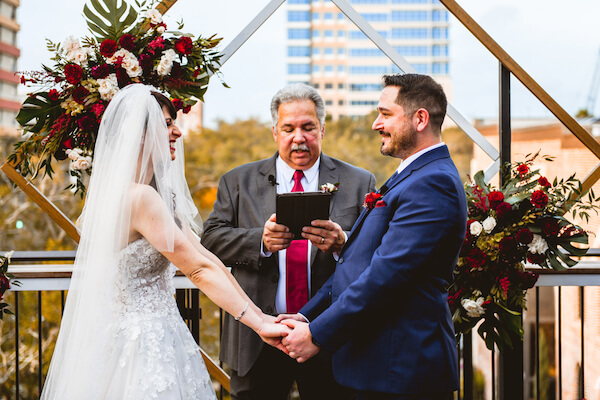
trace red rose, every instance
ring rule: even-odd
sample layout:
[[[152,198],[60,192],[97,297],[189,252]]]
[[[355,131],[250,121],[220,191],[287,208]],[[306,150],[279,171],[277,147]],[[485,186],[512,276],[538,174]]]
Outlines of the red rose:
[[[87,114],[77,120],[78,125],[81,131],[89,132],[92,131],[95,126],[96,122],[96,120],[93,115]]]
[[[172,100],[172,102],[174,106],[177,111],[183,108],[184,104],[182,100],[176,98]]]
[[[484,267],[487,260],[487,255],[481,250],[477,248],[473,248],[469,253],[466,259],[467,267],[472,270],[476,270]]]
[[[499,251],[504,257],[502,258],[507,259],[512,258],[517,250],[517,243],[513,238],[509,236],[505,236],[500,240],[499,245]]]
[[[537,274],[526,271],[520,271],[518,272],[522,283],[522,289],[524,290],[529,289],[534,287],[536,282],[537,282],[538,276]]]
[[[10,289],[10,283],[9,279],[5,276],[0,276],[0,295],[3,296],[6,291],[6,290]]]
[[[72,138],[69,138],[62,143],[62,147],[65,149],[72,149],[74,146],[74,142]]]
[[[83,75],[83,71],[81,67],[79,65],[75,64],[67,64],[64,69],[65,75],[66,80],[71,84],[75,85],[81,81]]]
[[[189,105],[187,105],[182,108],[184,109],[182,109],[184,114],[186,114],[190,112],[191,108],[191,106]]]
[[[105,105],[102,103],[101,102],[94,104],[91,108],[91,110],[97,118],[99,121],[105,109]]]
[[[544,177],[540,177],[538,180],[538,184],[544,187],[550,187],[551,185],[549,181]]]
[[[555,237],[559,234],[560,228],[559,224],[557,220],[553,218],[546,218],[543,222],[542,231],[546,237]]]
[[[529,171],[529,167],[526,165],[528,164],[519,164],[516,169],[518,173],[522,176],[528,173]]]
[[[543,266],[545,263],[546,258],[545,254],[538,254],[528,253],[527,256],[527,260],[531,263]]]
[[[531,198],[530,200],[532,205],[538,208],[542,208],[546,206],[548,202],[548,197],[546,193],[542,190],[537,190],[532,193]]]
[[[144,74],[147,75],[151,74],[153,65],[152,57],[147,54],[141,54],[139,57],[139,62]]]
[[[108,58],[112,57],[117,50],[117,44],[114,40],[110,39],[105,39],[100,45],[100,51],[101,55],[107,58]]]
[[[170,72],[171,77],[176,78],[180,78],[183,73],[183,69],[182,69],[180,64],[176,62],[175,61],[172,65],[171,74]]]
[[[495,209],[498,204],[504,200],[504,194],[500,191],[491,191],[487,196],[489,202],[490,208]]]
[[[90,93],[85,87],[81,86],[77,86],[77,87],[73,89],[72,95],[74,100],[78,103],[80,104],[84,104],[85,100],[85,99]]]
[[[116,70],[116,75],[119,88],[123,88],[131,83],[130,77],[129,76],[124,68],[118,67]]]
[[[523,244],[528,244],[532,242],[533,238],[533,234],[530,230],[526,228],[522,228],[517,232],[516,236],[516,240]]]
[[[509,203],[502,201],[496,207],[496,212],[499,219],[503,219],[510,215],[511,211],[512,211],[512,207]]]
[[[133,35],[129,34],[125,34],[119,38],[119,45],[123,48],[127,50],[131,51],[135,50],[135,38]]]
[[[96,79],[102,79],[106,78],[109,74],[110,72],[110,68],[108,64],[103,64],[96,66],[92,67],[91,72],[92,77]]]
[[[60,96],[59,92],[55,89],[51,89],[48,93],[48,95],[51,101],[58,101],[60,97]]]
[[[363,202],[363,207],[367,208],[369,210],[373,209],[377,201],[382,198],[382,194],[373,192],[369,192],[371,193],[366,194],[364,204]]]
[[[183,55],[187,55],[191,54],[193,47],[193,43],[191,38],[186,36],[179,38],[175,43],[175,50],[179,53]]]

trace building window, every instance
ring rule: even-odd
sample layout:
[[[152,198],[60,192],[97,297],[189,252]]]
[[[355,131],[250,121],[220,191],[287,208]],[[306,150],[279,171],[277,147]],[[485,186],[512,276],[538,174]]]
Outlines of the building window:
[[[288,0],[288,3],[291,4],[309,4],[309,0]]]
[[[377,92],[382,90],[382,84],[368,83],[366,84],[351,84],[350,86],[350,90],[353,91],[358,91],[362,92],[366,91],[371,92]]]
[[[345,36],[345,31],[341,30],[338,30],[338,38],[344,38]]]
[[[343,13],[339,12],[337,15],[338,22],[339,21],[340,21],[344,19],[344,17],[345,17]]]
[[[319,89],[320,86],[319,83],[313,83],[312,85],[315,89]]]
[[[317,56],[321,54],[321,49],[317,47],[313,47],[312,50],[312,54],[313,56]]]
[[[403,10],[401,11],[392,11],[392,21],[406,22],[407,21],[428,21],[429,19],[428,11],[420,10]]]
[[[432,10],[432,21],[448,21],[449,19],[447,10]]]
[[[430,35],[429,34],[429,29],[425,28],[392,28],[392,39],[428,39]]]
[[[326,100],[325,102],[326,106],[331,106],[333,105],[333,101],[331,100]]]
[[[324,49],[324,54],[327,55],[333,55],[334,53],[333,48],[329,47],[325,48]]]
[[[416,63],[412,64],[412,66],[416,71],[417,73],[422,74],[429,74],[430,72],[430,67],[429,69],[430,64],[426,63]],[[399,67],[394,64],[392,64],[391,69],[392,73],[401,73],[403,72]]]
[[[319,65],[313,65],[312,68],[312,72],[315,73],[319,73],[320,71],[321,70]]]
[[[346,69],[345,66],[341,65],[338,65],[338,72],[340,73],[344,73]]]
[[[378,101],[376,100],[352,100],[351,103],[352,106],[376,106],[378,105]]]
[[[331,38],[335,35],[333,35],[333,31],[331,30],[325,30],[324,33],[324,37],[327,38]]]
[[[376,75],[382,75],[388,72],[388,68],[385,66],[350,66],[350,74],[361,75],[365,74]]]
[[[344,104],[344,100],[338,100],[338,104],[339,106],[343,106]]]
[[[431,2],[431,0],[392,0],[390,1],[394,4],[427,4]]]
[[[447,57],[449,53],[448,52],[448,46],[446,45],[433,45],[432,48],[432,56],[437,57]]]
[[[448,74],[449,72],[449,70],[448,63],[433,63],[432,66],[432,74]]]
[[[324,15],[324,19],[325,21],[329,21],[333,20],[333,13],[329,12],[325,12]]]
[[[447,39],[448,37],[448,28],[439,28],[436,27],[432,28],[432,38],[435,39]]]
[[[320,36],[320,31],[318,30],[313,30],[312,33],[312,37],[315,38],[319,38]]]
[[[353,48],[349,49],[349,56],[352,57],[379,57],[384,55],[384,53],[378,48]]]
[[[358,40],[367,39],[367,36],[361,31],[350,31],[350,39]]]
[[[313,12],[312,15],[312,20],[314,21],[318,21],[320,18],[320,13],[316,12]]]
[[[345,49],[340,47],[339,49],[338,47],[338,55],[345,55],[346,52]]]
[[[366,21],[371,22],[386,22],[387,20],[388,14],[384,13],[362,13],[363,19],[364,17]]]
[[[428,56],[429,54],[429,47],[427,46],[398,46],[394,47],[401,55],[406,56]]]
[[[310,56],[310,47],[306,46],[289,46],[288,49],[288,57],[306,57]]]
[[[288,21],[291,22],[306,22],[310,21],[310,15],[308,11],[288,11]]]
[[[388,0],[351,0],[350,3],[355,4],[387,4],[388,2]]]
[[[325,89],[333,89],[333,84],[331,83],[326,83],[325,85]]]
[[[309,39],[310,37],[310,29],[289,28],[288,31],[288,39]]]
[[[344,83],[338,83],[338,89],[344,89]]]
[[[327,65],[324,67],[324,71],[327,72],[333,72],[333,66],[331,65]]]
[[[295,74],[310,74],[310,65],[308,64],[288,64],[288,74],[292,75]]]

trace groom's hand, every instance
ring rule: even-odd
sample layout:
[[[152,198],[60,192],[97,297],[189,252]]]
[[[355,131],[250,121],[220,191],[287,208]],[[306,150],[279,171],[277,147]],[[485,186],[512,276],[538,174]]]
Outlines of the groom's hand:
[[[340,225],[330,220],[313,220],[310,226],[303,227],[302,233],[302,237],[307,239],[320,250],[327,253],[339,253],[344,245],[346,238],[343,230]]]
[[[288,319],[281,322],[283,324],[293,329],[290,333],[282,339],[282,343],[287,349],[289,356],[297,360],[297,362],[301,363],[306,361],[319,353],[320,348],[313,343],[311,334],[308,323],[297,321],[292,319]]]
[[[301,322],[308,322],[308,320],[302,315],[298,313],[296,314],[279,314],[276,318],[274,322],[281,322],[287,319],[289,319]]]

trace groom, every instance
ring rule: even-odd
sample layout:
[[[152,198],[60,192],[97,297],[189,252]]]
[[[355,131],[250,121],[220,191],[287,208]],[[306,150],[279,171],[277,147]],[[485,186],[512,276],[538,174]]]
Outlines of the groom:
[[[447,400],[458,387],[457,354],[452,319],[447,303],[447,290],[465,233],[467,206],[463,186],[446,146],[441,140],[441,128],[447,104],[442,87],[425,74],[384,75],[384,88],[378,104],[379,114],[372,127],[381,134],[381,154],[403,159],[398,169],[376,194],[368,194],[363,212],[356,221],[342,250],[334,274],[299,313],[283,321],[294,330],[281,341],[291,356],[303,363],[321,350],[333,354],[334,377],[341,385],[354,389],[357,399]]]

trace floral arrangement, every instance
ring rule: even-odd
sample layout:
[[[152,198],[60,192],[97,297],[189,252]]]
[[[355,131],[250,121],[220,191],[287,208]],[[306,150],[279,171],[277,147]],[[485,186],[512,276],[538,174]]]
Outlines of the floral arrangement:
[[[365,199],[363,205],[363,207],[369,210],[369,211],[376,207],[380,207],[385,206],[385,202],[382,200],[383,194],[378,192],[370,192],[365,195]]]
[[[529,264],[560,270],[573,266],[578,262],[571,256],[583,256],[587,251],[588,235],[584,230],[568,221],[563,215],[570,210],[573,216],[588,220],[590,210],[598,211],[592,190],[583,200],[581,184],[573,175],[565,180],[551,182],[538,171],[531,169],[539,154],[527,155],[525,161],[512,164],[505,169],[506,182],[501,189],[496,189],[485,183],[483,174],[480,170],[465,188],[468,202],[468,218],[466,235],[454,274],[455,281],[449,290],[448,300],[457,334],[468,332],[482,319],[478,332],[491,351],[495,343],[500,350],[514,346],[511,337],[522,338],[523,332],[520,311],[526,308],[526,290],[533,287],[537,280],[537,275],[524,269]],[[547,161],[552,161],[552,157],[542,156]]]
[[[8,267],[13,251],[0,255],[0,319],[3,319],[4,314],[13,314],[8,307],[9,307],[8,303],[3,301],[3,297],[6,291],[11,288],[11,283],[16,286],[20,286],[20,282],[15,280],[13,275],[8,272]]]
[[[152,8],[155,1],[138,3],[139,12],[122,0],[98,0],[84,6],[84,14],[92,36],[79,40],[69,36],[62,44],[47,41],[48,50],[54,53],[52,68],[42,65],[42,71],[22,72],[21,83],[36,88],[24,102],[17,118],[27,138],[16,144],[15,152],[9,160],[21,160],[20,170],[23,175],[35,177],[41,170],[52,178],[52,158],[59,160],[70,159],[70,174],[78,179],[69,188],[84,195],[85,187],[82,181],[82,172],[90,173],[93,162],[93,151],[101,117],[112,97],[122,88],[132,83],[142,83],[150,85],[169,94],[176,109],[187,113],[198,100],[202,100],[211,75],[218,72],[220,56],[216,48],[221,39],[215,37],[194,39],[192,35],[179,32],[184,26],[180,22],[177,31],[167,31],[160,12]]]
[[[323,192],[324,193],[332,193],[337,192],[340,184],[340,182],[338,182],[334,184],[330,183],[326,183],[322,185],[319,186],[319,191]]]

